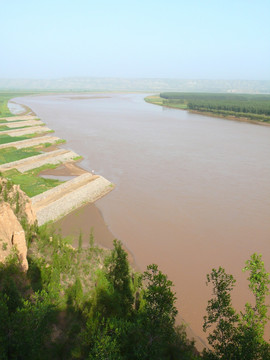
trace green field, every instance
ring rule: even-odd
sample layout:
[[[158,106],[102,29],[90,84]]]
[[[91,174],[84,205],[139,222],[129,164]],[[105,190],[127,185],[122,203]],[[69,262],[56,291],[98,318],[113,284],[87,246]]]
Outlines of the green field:
[[[34,147],[25,148],[19,149],[14,148],[16,147],[9,147],[11,148],[0,149],[0,164],[3,164],[19,160],[29,157],[41,154],[41,152],[36,150]]]
[[[34,134],[29,134],[21,136],[13,137],[9,135],[5,134],[0,134],[0,144],[3,144],[15,142],[22,140],[25,140],[33,138],[37,136],[40,136],[40,134],[36,133],[32,133]],[[50,132],[45,132],[47,133],[52,132],[54,131],[48,131]]]
[[[32,197],[63,183],[63,181],[56,180],[52,179],[47,179],[37,176],[42,171],[48,169],[53,169],[60,165],[54,165],[48,164],[41,167],[22,173],[15,169],[9,170],[2,173],[2,176],[10,180],[15,184],[18,184],[23,191],[30,197]]]
[[[245,118],[262,122],[270,122],[270,95],[246,94],[226,94],[204,93],[165,92],[160,94],[160,96],[152,96],[145,99],[148,102],[159,105],[182,109],[186,109],[203,113],[211,113],[219,116],[230,117],[232,116],[240,118]]]
[[[4,126],[0,126],[0,132],[3,131],[11,131],[13,130],[27,128],[32,126],[24,126],[14,127],[12,128],[5,125]]]

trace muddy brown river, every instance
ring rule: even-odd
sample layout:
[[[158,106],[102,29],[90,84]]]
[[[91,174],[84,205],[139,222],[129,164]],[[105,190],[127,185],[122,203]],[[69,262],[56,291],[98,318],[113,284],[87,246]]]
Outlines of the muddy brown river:
[[[124,242],[126,246],[133,254],[139,267],[144,270],[147,264],[158,263],[161,269],[174,282],[178,300],[177,304],[179,312],[198,336],[205,338],[202,327],[207,301],[211,296],[211,289],[206,286],[206,275],[214,267],[222,266],[238,280],[233,295],[234,305],[240,310],[250,298],[246,276],[241,270],[245,262],[253,252],[262,253],[266,268],[270,271],[270,127],[192,114],[185,111],[164,108],[143,102],[143,94],[103,94],[101,99],[96,94],[92,100],[90,95],[65,95],[27,97],[15,100],[31,107],[46,124],[55,130],[56,135],[67,140],[66,146],[85,157],[82,166],[104,176],[116,184],[115,190],[96,203],[113,234]]]

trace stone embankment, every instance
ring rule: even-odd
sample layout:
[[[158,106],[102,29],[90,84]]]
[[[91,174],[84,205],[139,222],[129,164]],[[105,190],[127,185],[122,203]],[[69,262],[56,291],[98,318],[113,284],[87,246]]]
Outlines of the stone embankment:
[[[54,144],[60,140],[61,139],[55,136],[40,136],[42,137],[38,137],[32,138],[28,140],[22,140],[10,143],[2,144],[0,144],[0,149],[8,148],[10,147],[14,147],[17,149],[25,148],[29,147],[36,146],[48,143],[53,144]]]
[[[20,115],[22,116],[17,116],[5,117],[1,118],[1,120],[5,120],[9,122],[24,120],[36,120],[38,119],[37,116],[31,115]]]
[[[38,225],[41,225],[49,221],[54,221],[67,214],[73,210],[81,206],[85,203],[90,203],[94,202],[112,190],[114,186],[107,180],[100,176],[94,176],[87,173],[69,181],[57,187],[32,198],[33,208],[37,217]]]
[[[59,164],[64,162],[71,161],[78,157],[79,155],[72,151],[64,149],[57,150],[42,154],[33,156],[23,159],[8,163],[0,165],[0,171],[6,171],[15,168],[21,172],[25,172],[42,166],[46,164]]]
[[[10,128],[13,128],[25,126],[41,126],[46,125],[40,120],[30,120],[28,121],[16,121],[5,123],[3,124],[6,126]]]

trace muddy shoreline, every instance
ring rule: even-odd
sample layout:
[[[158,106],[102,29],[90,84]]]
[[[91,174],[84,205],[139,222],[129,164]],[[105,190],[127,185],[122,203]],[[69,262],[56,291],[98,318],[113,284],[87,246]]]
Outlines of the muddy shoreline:
[[[77,247],[80,234],[81,234],[83,241],[83,246],[87,247],[88,246],[91,233],[93,234],[95,243],[99,246],[109,249],[113,249],[113,240],[116,238],[107,225],[100,210],[96,207],[94,203],[90,203],[83,206],[66,215],[61,219],[54,222],[53,227],[56,231],[58,231],[65,237],[69,237],[75,247]],[[60,166],[54,169],[48,169],[43,171],[38,175],[71,176],[78,176],[88,172],[79,165],[81,159],[78,162],[66,163],[61,164]],[[136,271],[140,271],[134,256],[124,244],[123,245],[124,249],[128,252],[128,259],[131,265]]]

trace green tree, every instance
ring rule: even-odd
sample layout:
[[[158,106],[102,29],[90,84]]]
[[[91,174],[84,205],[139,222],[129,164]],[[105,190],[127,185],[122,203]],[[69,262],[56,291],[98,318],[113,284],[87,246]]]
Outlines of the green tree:
[[[245,313],[237,314],[232,306],[230,293],[236,283],[232,275],[228,275],[223,268],[213,269],[210,275],[207,275],[207,283],[212,282],[214,298],[208,301],[207,312],[207,316],[204,317],[204,323],[203,327],[204,331],[213,326],[214,330],[207,336],[212,349],[204,352],[203,359],[241,360],[270,360],[270,351],[269,344],[263,339],[264,333],[264,329],[268,319],[267,312],[266,297],[269,293],[268,285],[270,284],[269,275],[266,271],[261,256],[254,253],[246,263],[244,271],[249,271],[250,274],[248,278],[249,286],[255,297],[255,304],[245,303]]]
[[[270,348],[268,343],[263,339],[266,322],[269,318],[267,314],[268,306],[266,303],[266,297],[269,293],[268,285],[270,284],[269,275],[266,271],[262,260],[262,256],[254,253],[249,260],[246,261],[246,265],[242,271],[249,271],[249,275],[248,279],[249,283],[249,287],[255,298],[255,302],[253,306],[249,303],[246,303],[245,308],[245,313],[241,313],[241,320],[239,324],[238,346],[241,350],[241,359],[250,360],[263,360],[270,359]]]
[[[137,358],[144,359],[166,359],[170,345],[174,342],[175,334],[175,319],[177,314],[177,310],[174,304],[176,299],[175,293],[171,289],[173,283],[168,279],[166,275],[161,272],[156,264],[153,264],[148,266],[142,277],[143,282],[145,285],[145,289],[143,292],[142,301],[141,318],[140,323],[142,332],[140,338],[140,354]]]
[[[108,281],[112,286],[115,294],[115,301],[118,301],[119,307],[123,316],[130,314],[134,300],[131,288],[131,281],[130,270],[126,252],[123,249],[120,241],[114,239],[114,248],[112,251],[110,256],[105,259],[106,275]]]
[[[249,287],[254,295],[255,299],[255,304],[253,307],[250,303],[246,303],[245,307],[247,313],[242,316],[248,327],[253,327],[257,332],[261,339],[264,333],[264,329],[268,319],[267,311],[269,306],[265,304],[266,297],[269,293],[268,285],[270,284],[269,273],[267,273],[264,266],[264,262],[262,260],[262,255],[255,254],[251,255],[251,259],[247,261],[243,271],[249,271],[250,274],[248,278],[249,282]]]
[[[9,354],[11,355],[11,359],[27,359],[31,360],[46,359],[46,342],[49,342],[49,334],[51,333],[55,310],[55,306],[51,304],[49,297],[45,291],[40,292],[42,293],[37,293],[33,296],[32,301],[24,300],[22,307],[16,309],[16,310],[10,317],[10,326],[9,331],[10,335],[9,344]]]
[[[232,275],[228,275],[222,267],[217,270],[213,268],[211,274],[207,274],[207,284],[212,283],[214,297],[208,301],[208,305],[206,309],[207,314],[204,318],[203,330],[206,332],[209,328],[214,327],[213,331],[207,337],[209,343],[212,347],[214,351],[205,351],[204,358],[213,358],[213,352],[216,359],[223,359],[225,360],[234,359],[233,355],[235,350],[234,347],[235,343],[234,338],[236,334],[236,326],[239,318],[235,310],[232,306],[230,293],[235,285],[235,280]]]

